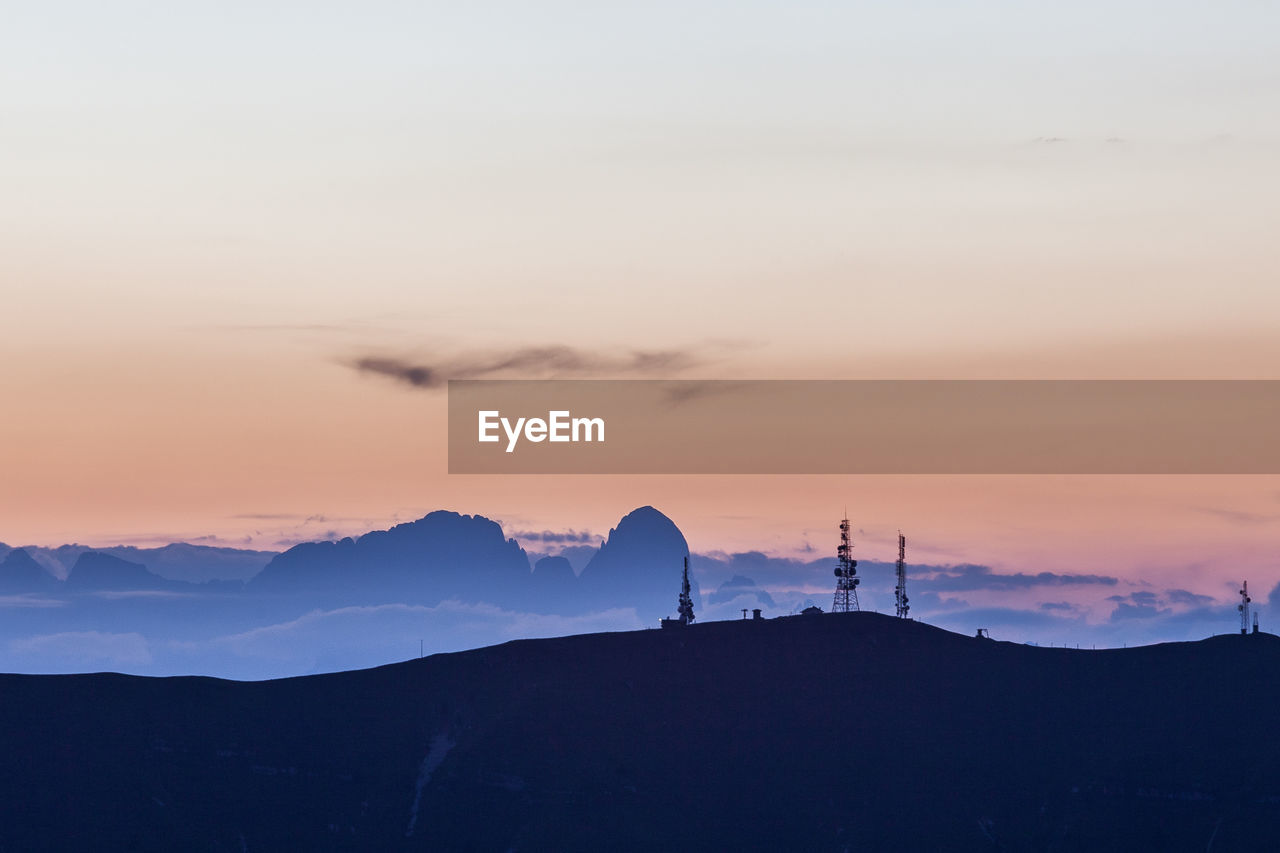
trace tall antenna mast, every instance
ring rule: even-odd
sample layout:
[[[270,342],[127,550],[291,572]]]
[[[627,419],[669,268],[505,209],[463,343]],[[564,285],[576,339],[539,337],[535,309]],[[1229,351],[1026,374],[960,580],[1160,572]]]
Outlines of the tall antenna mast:
[[[681,591],[678,600],[678,614],[676,618],[660,618],[660,626],[665,629],[683,627],[692,624],[695,620],[691,591],[691,585],[689,577],[689,558],[687,554],[684,558]]]
[[[838,562],[834,572],[837,579],[832,612],[854,612],[860,610],[857,590],[860,580],[856,575],[857,561],[852,558],[852,543],[850,533],[850,523],[847,515],[840,523],[841,540],[837,550]]]
[[[909,600],[906,593],[905,546],[905,537],[899,529],[898,540],[898,558],[896,564],[896,577],[897,581],[895,589],[896,615],[900,618],[908,618],[909,608]]]
[[[1250,610],[1251,598],[1248,593],[1247,584],[1245,580],[1239,593],[1241,598],[1241,602],[1237,608],[1240,613],[1241,620],[1240,627],[1240,633],[1244,635],[1248,634],[1251,621],[1250,614]]]
[[[695,619],[691,595],[691,586],[689,578],[689,559],[687,554],[684,558],[682,585],[682,590],[678,602],[678,619],[682,624],[687,625],[693,623]]]

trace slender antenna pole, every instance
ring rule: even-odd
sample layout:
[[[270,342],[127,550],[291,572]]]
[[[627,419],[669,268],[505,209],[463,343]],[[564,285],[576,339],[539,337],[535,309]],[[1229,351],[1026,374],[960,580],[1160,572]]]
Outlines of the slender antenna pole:
[[[896,607],[896,613],[899,618],[908,618],[909,608],[909,600],[906,593],[905,546],[905,537],[899,529],[898,540],[898,558],[896,564],[896,572],[897,584],[895,589]]]

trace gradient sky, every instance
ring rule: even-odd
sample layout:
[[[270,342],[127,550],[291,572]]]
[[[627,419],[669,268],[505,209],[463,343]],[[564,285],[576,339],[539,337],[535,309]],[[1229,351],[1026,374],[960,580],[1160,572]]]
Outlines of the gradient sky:
[[[441,507],[499,517],[512,529],[586,529],[602,534],[628,509],[651,502],[678,521],[695,549],[825,550],[844,504],[865,529],[868,556],[887,557],[897,526],[911,529],[924,557],[1030,569],[1100,569],[1220,596],[1244,573],[1268,586],[1279,578],[1280,478],[483,478],[445,475],[444,396],[353,371],[351,361],[368,355],[450,365],[525,346],[566,346],[610,360],[637,350],[679,350],[687,377],[991,377],[1280,378],[1280,253],[1274,241],[1280,195],[1280,7],[1273,3],[1087,2],[1070,4],[958,3],[361,3],[10,3],[0,38],[0,540],[10,543],[220,541],[266,546],[378,527]]]

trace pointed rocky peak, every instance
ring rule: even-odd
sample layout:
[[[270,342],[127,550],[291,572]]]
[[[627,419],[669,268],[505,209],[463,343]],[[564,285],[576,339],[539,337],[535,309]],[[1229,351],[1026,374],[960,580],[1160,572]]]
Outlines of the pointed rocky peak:
[[[125,589],[159,589],[168,587],[172,583],[150,571],[143,565],[100,552],[86,551],[76,560],[67,579],[67,583],[82,588],[120,590]]]
[[[687,554],[688,546],[682,533],[672,520],[660,511],[651,506],[644,506],[634,510],[622,518],[616,528],[610,530],[607,540],[601,550],[625,550],[638,547],[649,548],[657,547],[677,549]]]
[[[7,589],[44,586],[57,580],[47,571],[23,548],[17,548],[10,551],[0,563],[0,583]]]
[[[605,543],[582,571],[581,579],[591,586],[605,585],[614,589],[616,601],[631,601],[623,594],[630,595],[633,590],[651,590],[664,595],[670,587],[677,590],[684,560],[689,550],[685,537],[671,519],[651,506],[645,506],[628,513],[610,533]]]

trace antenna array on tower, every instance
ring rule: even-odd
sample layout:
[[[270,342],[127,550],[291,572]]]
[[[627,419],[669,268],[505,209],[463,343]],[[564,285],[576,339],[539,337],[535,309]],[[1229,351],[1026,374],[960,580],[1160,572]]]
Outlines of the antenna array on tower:
[[[857,589],[860,581],[856,574],[857,561],[852,558],[852,545],[849,520],[846,516],[840,523],[841,541],[837,551],[838,562],[834,572],[837,579],[832,612],[852,612],[860,610]]]
[[[1241,598],[1241,602],[1237,608],[1240,613],[1241,620],[1240,627],[1240,633],[1244,635],[1248,634],[1251,620],[1250,613],[1251,598],[1248,593],[1247,581],[1244,581],[1239,592]]]
[[[898,558],[896,564],[896,575],[897,583],[895,588],[896,614],[899,618],[908,618],[909,608],[909,601],[906,591],[905,548],[905,536],[899,530],[898,539]]]

